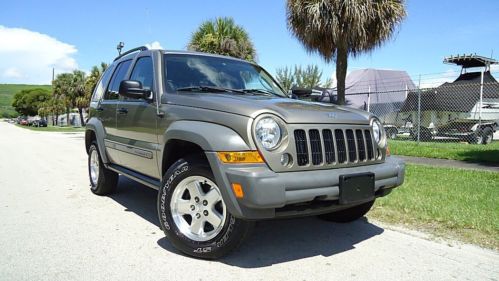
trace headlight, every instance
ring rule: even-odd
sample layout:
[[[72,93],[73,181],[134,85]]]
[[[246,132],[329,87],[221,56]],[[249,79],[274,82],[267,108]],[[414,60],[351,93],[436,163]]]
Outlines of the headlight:
[[[381,139],[381,125],[379,121],[375,120],[374,120],[372,124],[373,129],[373,133],[375,141],[379,144],[379,143]]]
[[[279,125],[275,119],[271,117],[264,117],[257,122],[255,128],[255,132],[256,138],[266,150],[270,150],[275,149],[278,145],[281,139],[281,129]]]
[[[385,145],[385,136],[383,127],[381,123],[378,119],[373,119],[372,122],[372,126],[374,138],[377,144],[382,147]]]

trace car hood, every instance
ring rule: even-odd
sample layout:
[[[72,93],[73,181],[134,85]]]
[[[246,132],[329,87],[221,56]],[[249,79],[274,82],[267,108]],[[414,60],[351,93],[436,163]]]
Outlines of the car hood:
[[[255,95],[242,95],[219,93],[183,93],[181,94],[164,94],[162,101],[163,103],[194,107],[227,112],[254,118],[261,114],[268,113],[277,115],[283,119],[286,123],[332,123],[355,124],[369,124],[370,113],[364,111],[332,104],[327,104],[314,102],[310,102],[286,98]]]

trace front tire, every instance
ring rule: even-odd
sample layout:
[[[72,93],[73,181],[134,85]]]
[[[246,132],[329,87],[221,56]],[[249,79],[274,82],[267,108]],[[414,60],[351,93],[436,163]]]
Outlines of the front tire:
[[[375,201],[374,200],[346,209],[317,216],[323,220],[341,223],[346,223],[354,221],[364,216],[370,210],[373,205]]]
[[[99,150],[96,142],[93,142],[90,147],[88,153],[88,169],[90,181],[91,189],[92,192],[97,195],[106,195],[114,193],[116,191],[119,175],[115,172],[105,168],[100,156]]]
[[[175,248],[188,255],[205,259],[215,259],[224,256],[239,246],[244,240],[255,223],[236,218],[228,212],[219,187],[217,185],[210,168],[206,161],[193,157],[186,157],[175,162],[165,174],[158,195],[158,213],[161,227],[166,236]]]

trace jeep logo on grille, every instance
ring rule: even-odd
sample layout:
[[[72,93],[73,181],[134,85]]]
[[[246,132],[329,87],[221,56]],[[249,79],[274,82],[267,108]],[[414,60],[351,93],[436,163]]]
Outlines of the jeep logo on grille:
[[[329,112],[331,113],[328,113],[328,117],[331,118],[336,118],[337,117],[337,113],[333,112]]]

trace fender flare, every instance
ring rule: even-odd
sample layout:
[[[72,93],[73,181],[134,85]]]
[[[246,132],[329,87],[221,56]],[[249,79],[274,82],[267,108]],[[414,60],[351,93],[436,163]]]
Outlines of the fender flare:
[[[238,133],[227,127],[213,123],[198,121],[177,121],[172,123],[164,133],[162,142],[163,146],[171,139],[175,139],[187,141],[194,143],[201,147],[205,151],[244,151],[251,150],[250,147]]]
[[[98,147],[100,155],[102,160],[105,164],[109,163],[106,153],[104,141],[105,131],[101,121],[96,118],[90,118],[87,123],[86,126],[86,131],[92,131],[94,132]],[[86,142],[86,137],[85,140]]]

